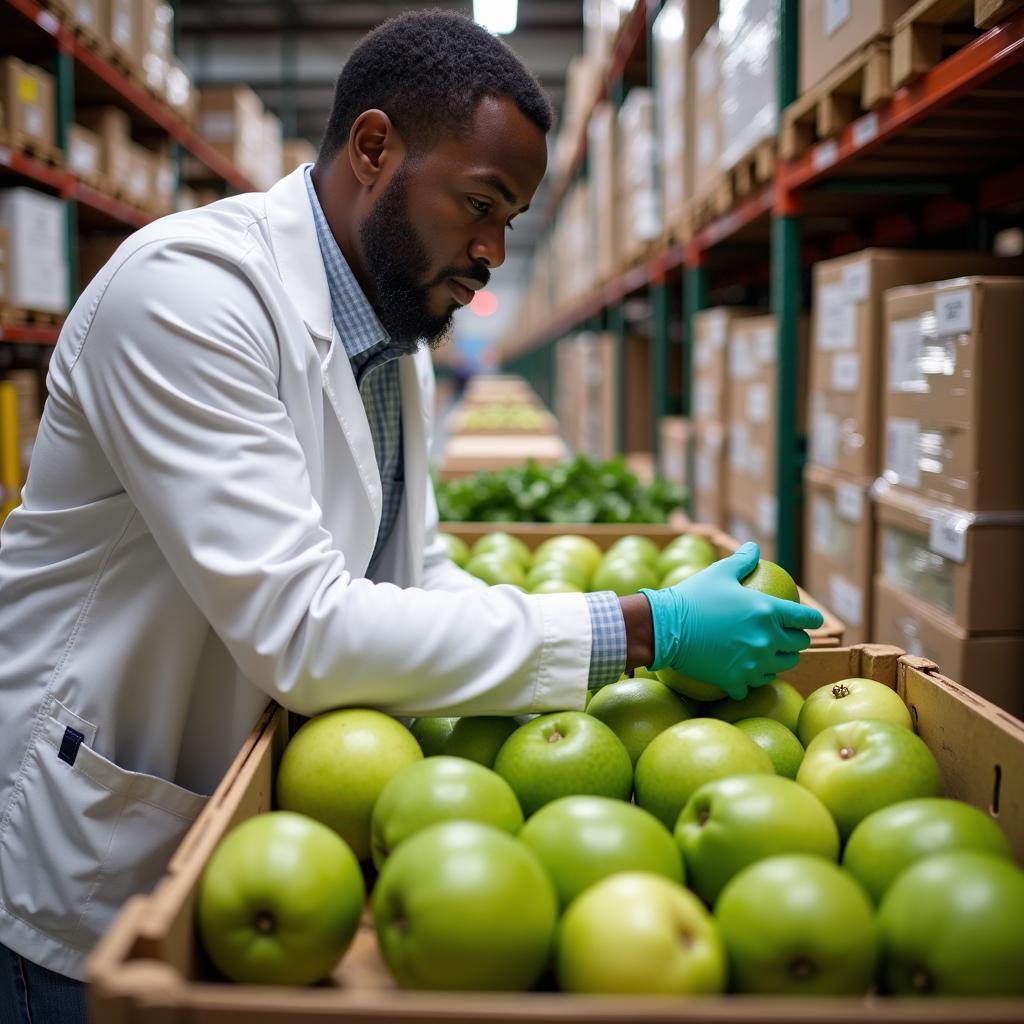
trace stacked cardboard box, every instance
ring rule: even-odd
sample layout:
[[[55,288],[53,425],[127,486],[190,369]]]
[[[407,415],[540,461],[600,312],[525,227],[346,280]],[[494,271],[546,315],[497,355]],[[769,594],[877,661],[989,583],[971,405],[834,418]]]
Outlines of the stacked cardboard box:
[[[753,315],[754,311],[740,308],[721,307],[702,311],[694,316],[693,363],[693,405],[691,410],[694,456],[693,502],[695,519],[722,527],[726,518],[725,486],[726,482],[726,435],[728,414],[727,395],[729,336],[733,322],[739,318]]]
[[[689,489],[690,474],[689,469],[691,437],[691,427],[689,418],[681,416],[666,416],[661,419],[659,425],[659,458],[658,471],[660,475],[685,490]]]
[[[802,0],[800,7],[800,35],[799,90],[802,95],[825,78],[846,59],[874,40],[889,37],[895,21],[912,6],[915,0],[840,0]]]
[[[10,247],[10,231],[6,225],[0,223],[0,308],[10,304],[10,262],[11,258]]]
[[[68,128],[66,165],[69,170],[82,180],[97,187],[105,186],[103,175],[103,141],[98,134],[78,124],[70,124]]]
[[[655,100],[653,90],[633,87],[627,95],[618,113],[618,170],[621,250],[625,261],[630,262],[645,254],[648,243],[660,236],[661,217],[658,187],[658,143],[656,133]]]
[[[173,56],[173,7],[158,0],[136,0],[139,4],[138,15],[138,37],[137,41],[139,70],[142,79],[149,89],[162,98],[167,99],[167,77]]]
[[[875,639],[905,642],[909,648],[938,661],[971,688],[1018,714],[1024,713],[1024,683],[1020,680],[1019,657],[1024,648],[1024,477],[1020,470],[1020,445],[1024,437],[1024,408],[1019,392],[1024,373],[1024,349],[1020,344],[1019,325],[1024,319],[1024,278],[970,277],[888,291],[884,300],[888,353],[883,415],[886,448],[875,500],[879,539],[876,557]]]
[[[574,451],[599,459],[610,459],[615,449],[616,439],[615,392],[615,342],[611,334],[584,332],[559,342],[556,349],[557,391],[555,408],[562,433]]]
[[[39,371],[35,370],[7,371],[4,375],[4,380],[13,386],[17,399],[17,432],[21,470],[20,485],[24,484],[39,425],[42,408],[42,402]]]
[[[688,85],[690,94],[693,98],[692,117],[693,154],[692,173],[692,191],[694,196],[706,195],[715,185],[718,177],[722,142],[721,114],[719,100],[721,72],[721,59],[720,38],[717,26],[712,26],[695,50],[691,64]]]
[[[656,73],[658,134],[661,148],[661,195],[665,224],[677,224],[681,221],[687,201],[693,193],[694,119],[691,114],[693,103],[688,85],[691,62],[695,48],[715,21],[718,11],[718,0],[666,0],[652,27]]]
[[[809,425],[809,463],[816,469],[808,487],[817,499],[817,521],[812,500],[805,506],[805,579],[808,589],[826,599],[834,594],[833,602],[857,639],[868,639],[872,618],[874,543],[872,515],[851,521],[852,498],[845,498],[846,518],[839,511],[840,494],[865,493],[880,473],[881,401],[885,360],[884,292],[891,288],[974,270],[994,272],[1003,265],[997,257],[961,252],[929,252],[871,249],[817,264],[814,268],[813,303],[813,341],[810,354],[808,421]],[[841,522],[833,532],[853,531],[848,548],[855,563],[822,550],[825,536],[823,502],[830,499]]]
[[[617,132],[615,108],[610,102],[602,102],[596,106],[588,125],[588,150],[589,172],[594,212],[597,275],[600,280],[608,279],[621,269],[619,250],[620,231],[617,180]]]
[[[62,314],[68,310],[68,265],[66,247],[64,200],[26,188],[0,189],[0,225],[5,226],[9,234],[9,255],[10,263],[9,304],[17,309]]]
[[[255,183],[263,177],[262,154],[264,138],[264,110],[262,102],[253,90],[244,85],[206,87],[200,91],[198,107],[199,111],[198,131],[213,147],[230,161],[244,175]]]
[[[720,35],[721,75],[719,88],[722,134],[720,165],[725,170],[731,168],[760,143],[775,136],[777,112],[778,5],[776,0],[721,0],[718,26]]]
[[[166,69],[164,90],[167,104],[190,126],[196,125],[198,118],[198,91],[194,88],[191,77],[182,63],[175,58],[171,58]]]
[[[282,174],[287,174],[303,164],[316,162],[317,153],[316,148],[305,139],[286,139],[282,145]]]
[[[142,21],[142,13],[140,5],[134,0],[101,0],[99,7],[99,32],[102,38],[110,44],[116,60],[126,68],[135,71],[139,68]]]
[[[604,69],[603,61],[584,55],[573,58],[569,63],[566,78],[566,93],[551,166],[557,178],[567,174],[575,156],[581,134],[586,126],[586,120],[598,96]]]
[[[47,153],[55,149],[55,108],[53,76],[42,69],[13,57],[0,59],[0,108],[9,145],[17,149],[29,148]]]
[[[727,420],[727,473],[724,487],[728,514],[727,522],[739,532],[729,531],[741,539],[758,541],[764,557],[771,559],[776,555],[777,480],[776,476],[778,365],[777,323],[773,315],[738,318],[731,325],[728,347]],[[806,353],[806,325],[802,323],[799,330],[796,393],[803,394]],[[798,416],[798,429],[802,429],[802,416]]]
[[[282,176],[283,158],[283,131],[281,119],[275,114],[269,111],[265,111],[263,117],[263,149],[261,161],[261,172],[257,181],[258,187],[268,191]]]

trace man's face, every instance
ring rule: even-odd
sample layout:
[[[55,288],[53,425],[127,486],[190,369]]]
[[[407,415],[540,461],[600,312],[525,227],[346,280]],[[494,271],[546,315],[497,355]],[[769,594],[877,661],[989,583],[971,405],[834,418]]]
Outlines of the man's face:
[[[462,137],[448,137],[427,152],[407,158],[387,183],[360,229],[360,242],[379,308],[377,312],[393,343],[412,352],[422,338],[433,348],[446,340],[454,312],[471,300],[473,291],[487,284],[491,272],[505,260],[505,235],[513,218],[527,207],[546,169],[545,135],[507,98],[484,97]]]

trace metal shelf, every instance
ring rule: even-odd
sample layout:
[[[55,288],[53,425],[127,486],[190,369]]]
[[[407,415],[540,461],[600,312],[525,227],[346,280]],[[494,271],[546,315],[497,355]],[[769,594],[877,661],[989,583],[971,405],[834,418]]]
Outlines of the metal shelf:
[[[0,325],[0,342],[35,344],[49,346],[56,345],[61,327],[41,327],[25,325]]]

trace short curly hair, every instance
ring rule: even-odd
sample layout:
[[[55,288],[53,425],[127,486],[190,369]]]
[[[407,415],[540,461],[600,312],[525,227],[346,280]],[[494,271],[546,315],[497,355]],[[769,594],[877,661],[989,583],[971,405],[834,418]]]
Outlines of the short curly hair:
[[[319,150],[318,163],[330,160],[346,145],[351,127],[360,114],[369,109],[382,109],[394,123],[411,153],[420,153],[434,146],[444,135],[458,135],[468,123],[480,100],[486,96],[510,97],[525,116],[547,134],[552,124],[552,107],[537,81],[504,42],[465,16],[452,12],[432,10],[402,14],[379,25],[358,44],[337,79],[333,106]]]

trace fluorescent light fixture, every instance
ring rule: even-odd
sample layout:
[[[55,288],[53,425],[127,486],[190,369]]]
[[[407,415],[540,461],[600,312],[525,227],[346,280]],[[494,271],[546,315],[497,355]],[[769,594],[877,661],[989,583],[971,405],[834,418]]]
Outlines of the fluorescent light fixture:
[[[473,0],[473,19],[494,34],[509,34],[515,31],[517,24],[518,0]]]

